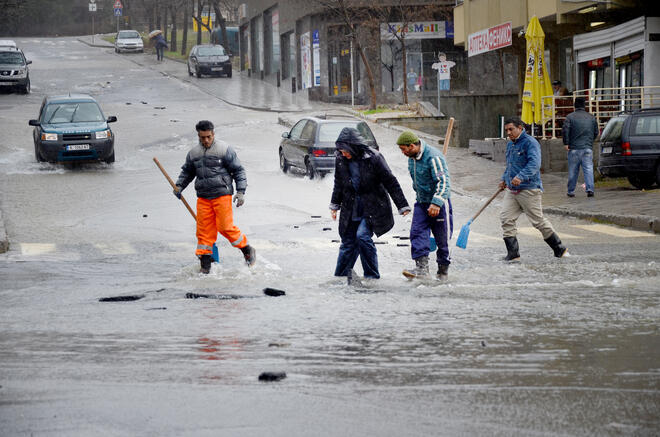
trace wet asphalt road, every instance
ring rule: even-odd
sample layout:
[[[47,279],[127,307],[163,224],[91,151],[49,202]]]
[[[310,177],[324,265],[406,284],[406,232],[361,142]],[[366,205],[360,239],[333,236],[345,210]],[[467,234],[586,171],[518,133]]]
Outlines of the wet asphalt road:
[[[111,49],[90,48],[71,38],[18,40],[32,62],[32,95],[0,94],[0,202],[11,243],[10,251],[0,256],[0,423],[3,435],[214,435],[241,436],[284,435],[455,435],[548,436],[657,435],[660,431],[660,300],[658,292],[659,236],[562,217],[550,218],[574,256],[556,261],[531,225],[520,219],[523,264],[503,265],[497,204],[487,210],[472,227],[467,250],[454,249],[449,283],[409,283],[399,273],[411,264],[405,239],[410,222],[400,217],[378,247],[382,280],[365,288],[349,287],[331,276],[338,247],[336,225],[327,217],[332,178],[312,181],[279,172],[276,146],[283,130],[275,114],[232,108],[195,86],[202,80],[206,89],[225,86],[240,78],[188,78],[183,63],[181,77],[164,76],[150,68],[140,55],[115,55]],[[244,266],[239,252],[219,240],[221,261],[208,276],[198,275],[193,222],[151,160],[155,155],[174,178],[195,138],[194,123],[203,117],[215,122],[217,137],[234,145],[248,173],[246,204],[235,212],[235,221],[257,249],[259,262],[251,271]],[[116,115],[116,163],[71,167],[35,163],[28,119],[36,117],[43,94],[89,92],[98,99],[106,115]],[[401,154],[387,145],[382,150],[410,200],[414,198]],[[485,199],[454,195],[457,229]],[[274,384],[257,381],[264,371],[286,371],[287,378]],[[144,294],[144,298],[130,302],[100,303],[101,297]],[[374,126],[380,144],[393,144],[396,133]],[[189,292],[242,297],[238,299],[185,299]],[[263,287],[286,289],[286,297],[264,297]],[[195,204],[192,186],[183,193]]]

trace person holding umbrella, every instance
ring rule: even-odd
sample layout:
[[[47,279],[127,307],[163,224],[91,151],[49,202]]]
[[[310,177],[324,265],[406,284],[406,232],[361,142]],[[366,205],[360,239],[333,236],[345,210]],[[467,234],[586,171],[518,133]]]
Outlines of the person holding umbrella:
[[[155,30],[149,33],[149,37],[154,40],[154,46],[156,50],[157,58],[158,61],[163,61],[163,56],[164,48],[168,48],[168,45],[160,30]]]

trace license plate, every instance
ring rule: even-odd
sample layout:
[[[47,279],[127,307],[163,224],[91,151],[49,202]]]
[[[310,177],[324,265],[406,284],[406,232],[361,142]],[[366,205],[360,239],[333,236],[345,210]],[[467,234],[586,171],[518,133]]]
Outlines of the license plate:
[[[612,152],[612,147],[603,147],[602,152],[604,154],[611,154]]]
[[[67,145],[66,148],[67,151],[85,150],[89,150],[90,149],[90,145],[88,144],[78,144],[76,145]]]
[[[219,67],[214,67],[210,69],[212,70],[210,71],[220,71],[224,69]]]

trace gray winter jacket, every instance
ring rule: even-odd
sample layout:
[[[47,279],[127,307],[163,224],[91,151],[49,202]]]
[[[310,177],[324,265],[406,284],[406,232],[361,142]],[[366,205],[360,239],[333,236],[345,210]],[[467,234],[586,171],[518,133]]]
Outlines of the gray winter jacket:
[[[246,173],[232,147],[225,144],[214,142],[208,149],[199,144],[189,151],[176,184],[182,191],[196,176],[195,187],[198,197],[210,199],[233,194],[233,181],[236,185],[236,191],[245,193],[247,185]]]
[[[594,116],[586,112],[584,108],[577,108],[574,112],[568,115],[563,125],[562,132],[563,144],[568,145],[570,150],[585,149],[592,149],[594,140],[598,136],[599,132],[598,126]]]

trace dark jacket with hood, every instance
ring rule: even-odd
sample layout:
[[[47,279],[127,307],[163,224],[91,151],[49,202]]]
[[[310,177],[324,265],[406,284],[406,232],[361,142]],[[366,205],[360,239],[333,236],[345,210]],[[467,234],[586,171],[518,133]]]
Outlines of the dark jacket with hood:
[[[343,237],[355,211],[354,204],[358,196],[361,203],[360,211],[362,218],[366,219],[375,234],[379,236],[389,231],[394,226],[394,221],[391,204],[389,198],[391,196],[400,213],[410,209],[399,183],[389,168],[381,153],[367,145],[364,139],[355,128],[343,128],[336,142],[337,149],[335,166],[334,187],[331,199],[330,210],[340,210],[339,229],[339,235]],[[349,166],[349,161],[354,161],[359,170],[359,181],[357,190]],[[341,153],[342,148],[352,154],[351,160],[344,157]]]

